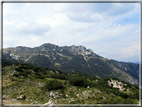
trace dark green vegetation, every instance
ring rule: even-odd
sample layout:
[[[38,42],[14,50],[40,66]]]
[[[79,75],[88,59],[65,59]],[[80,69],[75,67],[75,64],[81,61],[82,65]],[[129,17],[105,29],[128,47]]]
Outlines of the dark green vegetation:
[[[64,88],[64,87],[60,81],[54,80],[50,80],[46,82],[45,85],[44,89],[50,91],[51,90],[55,90]]]
[[[120,80],[113,78],[106,78],[105,79],[87,75],[86,74],[76,73],[69,73],[67,74],[61,71],[47,68],[34,66],[27,64],[24,63],[18,64],[19,63],[3,67],[2,71],[3,77],[3,103],[6,104],[38,104],[52,103],[57,104],[136,104],[138,103],[139,93],[138,87],[134,85],[132,85],[123,81],[122,83],[128,85],[123,85],[123,87],[127,89],[123,91],[121,91],[117,88],[112,88],[114,87],[108,85],[108,80],[111,81],[111,79],[113,80],[120,81]],[[20,96],[24,96],[24,98],[20,99]]]
[[[3,68],[4,67],[8,65],[11,65],[15,63],[17,63],[19,62],[15,60],[10,57],[11,56],[5,55],[5,57],[3,57],[2,64]]]
[[[46,43],[38,47],[32,48],[25,47],[19,46],[15,48],[11,48],[3,49],[3,57],[4,61],[7,60],[9,60],[8,62],[3,62],[3,66],[10,61],[13,62],[26,63],[31,64],[35,66],[46,67],[60,70],[66,73],[70,73],[72,72],[79,73],[83,73],[92,76],[94,76],[102,78],[107,78],[112,77],[117,78],[124,81],[128,82],[134,85],[134,84],[137,85],[139,84],[139,65],[137,64],[122,62],[116,61],[111,59],[104,58],[98,55],[89,49],[87,49],[83,46],[66,46],[60,47],[56,45],[48,43]]]

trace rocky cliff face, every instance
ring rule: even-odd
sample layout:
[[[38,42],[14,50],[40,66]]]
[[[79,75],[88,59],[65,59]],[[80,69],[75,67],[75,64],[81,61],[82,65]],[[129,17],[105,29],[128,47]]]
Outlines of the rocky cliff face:
[[[61,70],[68,73],[70,72],[74,72],[83,73],[94,76],[97,76],[103,78],[111,77],[115,77],[124,81],[126,81],[132,84],[134,84],[138,85],[139,81],[139,66],[135,64],[131,63],[119,62],[114,60],[110,60],[102,57],[96,54],[90,49],[88,49],[83,46],[74,46],[76,45],[68,46],[63,46],[61,47],[53,44],[47,43],[44,44],[38,47],[32,48],[19,46],[15,48],[11,48],[3,49],[3,59],[12,59],[16,61],[21,62],[29,63],[35,65]]]

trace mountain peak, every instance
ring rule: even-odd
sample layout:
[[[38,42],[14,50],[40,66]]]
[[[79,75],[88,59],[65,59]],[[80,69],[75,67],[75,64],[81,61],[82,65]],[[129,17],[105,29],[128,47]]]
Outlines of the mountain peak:
[[[81,54],[90,54],[94,52],[90,49],[85,49],[87,48],[81,45],[77,46],[73,45],[69,46],[60,46],[49,43],[44,43],[44,44],[40,46],[40,47],[42,51],[47,50],[51,49],[49,50],[55,49],[53,50],[58,50],[63,51],[61,50],[66,50],[70,52]]]
[[[57,46],[57,45],[50,43],[45,43],[40,46]]]
[[[94,52],[90,49],[87,49],[87,48],[81,45],[77,46],[74,45],[70,46],[70,51],[73,52],[77,52],[79,54],[87,54],[85,53],[90,54]]]

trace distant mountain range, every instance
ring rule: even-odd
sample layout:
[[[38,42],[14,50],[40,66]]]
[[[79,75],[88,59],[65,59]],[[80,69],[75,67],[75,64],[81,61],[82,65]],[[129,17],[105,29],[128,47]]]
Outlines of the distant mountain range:
[[[140,64],[142,62],[132,62],[135,64]]]
[[[83,73],[88,75],[95,76],[102,78],[114,77],[119,79],[123,81],[129,82],[129,83],[137,85],[139,84],[139,65],[137,64],[131,63],[121,62],[114,60],[107,59],[100,56],[94,53],[91,49],[87,49],[86,47],[82,46],[74,46],[76,45],[68,46],[64,46],[60,47],[60,46],[48,43],[46,43],[38,47],[32,48],[20,46],[13,48],[7,48],[3,49],[3,66],[14,63],[26,63],[38,66],[46,67],[54,69],[57,69],[67,73],[75,72],[78,73]]]

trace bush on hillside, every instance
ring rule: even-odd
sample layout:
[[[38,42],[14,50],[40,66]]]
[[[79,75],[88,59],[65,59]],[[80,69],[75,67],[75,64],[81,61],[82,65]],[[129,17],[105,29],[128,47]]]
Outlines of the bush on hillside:
[[[20,68],[15,68],[15,70],[19,72],[23,72],[24,71]]]
[[[19,77],[19,72],[18,74],[17,72],[13,74],[13,76],[18,77]]]
[[[90,83],[86,78],[82,77],[70,77],[69,79],[69,83],[72,85],[77,86],[81,86],[85,87],[90,86]]]
[[[64,88],[61,82],[56,80],[51,80],[47,81],[44,88],[46,89],[44,90],[48,89],[50,91],[51,90],[55,90]]]
[[[67,78],[65,74],[58,74],[60,75],[56,74],[52,74],[51,76],[50,74],[50,78],[55,78],[60,79],[67,80]]]

